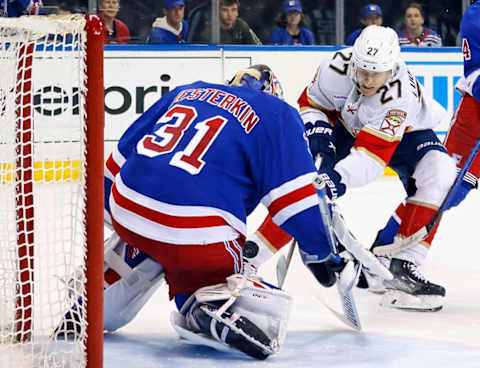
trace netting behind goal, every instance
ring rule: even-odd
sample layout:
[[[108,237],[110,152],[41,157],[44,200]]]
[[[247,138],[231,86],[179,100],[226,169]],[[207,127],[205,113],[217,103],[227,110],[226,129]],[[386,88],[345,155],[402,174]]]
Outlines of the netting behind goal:
[[[103,34],[98,17],[76,15],[64,17],[25,17],[14,19],[0,18],[0,367],[102,367],[103,217],[103,173]]]

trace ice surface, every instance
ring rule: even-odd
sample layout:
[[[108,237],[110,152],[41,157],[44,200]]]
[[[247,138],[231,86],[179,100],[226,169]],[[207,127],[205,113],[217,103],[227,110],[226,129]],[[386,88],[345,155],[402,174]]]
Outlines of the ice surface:
[[[133,322],[115,333],[105,335],[104,368],[143,367],[193,367],[197,368],[226,367],[312,367],[425,368],[480,367],[480,224],[479,219],[480,193],[475,190],[461,206],[446,213],[433,246],[422,269],[423,273],[431,280],[445,286],[447,291],[444,310],[434,313],[407,312],[384,308],[377,305],[381,297],[358,289],[354,291],[363,328],[362,333],[349,329],[326,309],[321,300],[340,309],[336,288],[325,289],[319,286],[295,254],[284,287],[295,298],[286,340],[279,354],[264,361],[256,361],[245,356],[218,352],[206,347],[187,345],[179,340],[169,323],[169,313],[175,306],[168,300],[166,287],[162,286]],[[350,190],[339,202],[350,229],[366,245],[372,243],[378,229],[382,227],[404,194],[397,178],[384,178],[364,188]],[[259,271],[267,281],[275,281],[275,257]],[[262,219],[263,210],[258,210],[249,219],[250,232]]]

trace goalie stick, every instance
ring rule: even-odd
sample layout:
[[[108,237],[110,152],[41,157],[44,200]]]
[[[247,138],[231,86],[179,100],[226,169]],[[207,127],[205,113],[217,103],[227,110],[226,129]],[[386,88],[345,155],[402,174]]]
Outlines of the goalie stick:
[[[337,289],[340,297],[343,310],[343,314],[338,313],[332,308],[328,306],[326,307],[335,314],[340,320],[356,330],[361,330],[361,324],[352,290],[356,284],[361,270],[361,264],[350,260],[337,278]],[[313,182],[319,198],[319,206],[322,218],[327,234],[327,239],[333,255],[339,257],[334,233],[332,220],[326,197],[324,181],[323,183]]]
[[[277,262],[276,267],[276,273],[278,286],[281,290],[285,281],[286,275],[290,266],[294,251],[296,247],[297,242],[293,239],[289,247],[289,248],[287,256],[283,255],[280,256]]]
[[[470,167],[480,148],[480,137],[478,137],[476,142],[463,166],[460,171],[438,210],[430,222],[411,235],[405,238],[395,238],[394,243],[376,247],[373,250],[374,254],[378,256],[391,256],[396,253],[409,248],[426,238],[436,226],[446,209],[449,202],[456,193],[466,173]]]

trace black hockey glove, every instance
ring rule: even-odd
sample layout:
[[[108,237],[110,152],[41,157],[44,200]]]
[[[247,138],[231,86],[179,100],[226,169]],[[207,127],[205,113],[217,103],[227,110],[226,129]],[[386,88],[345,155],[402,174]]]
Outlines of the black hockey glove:
[[[312,273],[316,279],[321,285],[325,287],[329,287],[333,286],[336,282],[337,278],[337,274],[342,271],[346,264],[345,260],[339,257],[337,258],[333,258],[321,263],[310,263],[306,265]]]
[[[311,153],[314,159],[319,155],[322,157],[320,169],[328,169],[333,167],[335,162],[335,156],[336,152],[334,131],[330,125],[326,122],[319,120],[313,123],[309,122],[305,123],[305,127]]]
[[[321,285],[325,287],[329,287],[333,286],[336,282],[337,278],[337,274],[342,271],[346,264],[346,260],[340,255],[335,255],[331,254],[330,257],[323,261],[318,260],[318,256],[314,254],[310,254],[300,249],[300,253],[302,261],[312,273],[316,279]],[[342,245],[338,243],[339,250],[343,251],[344,249]]]
[[[319,173],[315,179],[314,179],[317,184],[325,183],[325,187],[327,192],[328,197],[332,200],[336,200],[337,198],[342,196],[346,192],[346,188],[345,184],[341,183],[341,176],[336,170],[332,169],[326,170],[319,170]]]

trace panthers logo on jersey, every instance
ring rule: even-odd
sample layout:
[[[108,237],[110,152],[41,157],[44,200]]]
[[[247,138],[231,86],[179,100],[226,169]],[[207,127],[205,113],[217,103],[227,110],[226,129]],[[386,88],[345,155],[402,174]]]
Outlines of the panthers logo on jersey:
[[[380,130],[392,136],[395,136],[397,128],[401,126],[403,123],[407,115],[407,113],[401,110],[392,110],[388,111],[382,123]]]

